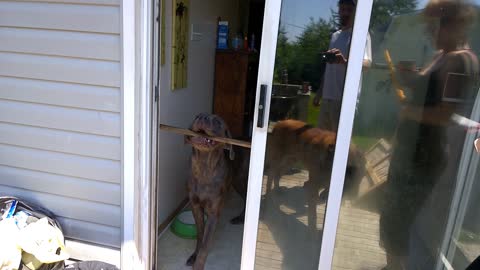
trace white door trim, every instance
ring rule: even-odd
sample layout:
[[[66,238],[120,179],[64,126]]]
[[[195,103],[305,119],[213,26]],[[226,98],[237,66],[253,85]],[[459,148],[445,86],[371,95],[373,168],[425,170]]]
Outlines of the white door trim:
[[[122,179],[121,183],[122,205],[122,223],[121,234],[122,238],[121,245],[121,269],[134,269],[139,260],[137,253],[134,236],[135,196],[134,192],[135,186],[135,133],[134,129],[135,125],[135,2],[132,0],[122,0],[121,13],[121,38],[122,42],[121,57],[121,74],[122,78],[121,85],[121,98],[122,108],[121,112],[122,128],[121,137],[122,153],[121,157]]]
[[[151,144],[152,118],[152,50],[153,0],[121,0],[121,100],[122,104],[121,119],[121,145],[122,149],[121,164],[122,171],[121,176],[122,211],[121,246],[121,269],[152,269],[152,256],[154,256],[151,246],[151,238],[152,232],[155,228],[156,218],[152,214],[151,162],[152,158]]]
[[[370,22],[373,0],[362,0],[357,4],[357,8],[352,36],[345,83],[339,124],[336,143],[330,189],[328,196],[321,248],[319,263],[319,270],[331,269],[333,259],[336,235],[341,204],[349,148],[351,140],[356,103],[359,93],[363,59],[364,57],[364,50]]]
[[[137,86],[136,97],[138,108],[135,112],[138,124],[136,124],[139,148],[137,152],[138,156],[137,162],[139,164],[137,177],[139,185],[138,188],[138,198],[134,199],[138,211],[135,216],[135,227],[139,229],[136,233],[135,238],[139,250],[140,262],[138,266],[142,266],[146,269],[155,269],[152,268],[156,254],[156,235],[157,222],[156,213],[155,178],[153,177],[156,167],[156,148],[153,147],[156,141],[156,124],[154,121],[155,109],[155,104],[153,86],[153,44],[154,0],[144,0],[142,1],[137,1],[136,37],[138,49],[136,51],[138,59],[136,63],[137,70],[136,77]]]
[[[158,260],[157,251],[158,231],[157,206],[158,200],[157,196],[158,192],[157,188],[158,166],[158,147],[159,139],[158,135],[159,129],[159,96],[160,58],[160,41],[160,25],[161,7],[160,0],[151,0],[153,3],[153,17],[149,19],[152,25],[152,36],[153,40],[149,43],[152,44],[151,57],[150,56],[152,71],[152,85],[153,89],[151,97],[152,110],[151,121],[151,143],[150,147],[151,155],[151,176],[150,207],[151,222],[150,226],[150,253],[152,257],[150,260],[150,265],[149,269],[157,269]]]

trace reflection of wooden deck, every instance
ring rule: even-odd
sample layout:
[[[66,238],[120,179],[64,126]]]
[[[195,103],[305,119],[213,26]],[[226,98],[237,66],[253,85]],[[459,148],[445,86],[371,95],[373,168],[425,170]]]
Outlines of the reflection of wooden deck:
[[[355,269],[362,270],[379,269],[386,264],[385,252],[379,245],[379,215],[346,205],[342,207],[336,241],[336,249],[333,263],[334,269]]]
[[[303,183],[308,179],[308,172],[303,171],[299,173],[282,177],[280,190],[272,192],[268,199],[263,199],[259,229],[255,269],[263,270],[272,269],[318,269],[318,258],[319,254],[321,229],[322,229],[325,209],[325,202],[317,205],[317,224],[318,236],[313,236],[308,231],[307,215],[303,189]],[[360,270],[381,269],[385,264],[385,253],[379,246],[379,218],[378,214],[355,208],[347,202],[342,206],[337,237],[335,254],[333,264],[333,269],[351,269]],[[265,185],[262,192],[265,193]]]

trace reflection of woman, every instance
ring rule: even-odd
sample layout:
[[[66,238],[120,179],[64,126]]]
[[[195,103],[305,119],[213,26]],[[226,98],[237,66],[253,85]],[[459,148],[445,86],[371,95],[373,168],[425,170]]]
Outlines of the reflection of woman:
[[[475,147],[477,152],[480,153],[480,138],[478,139],[476,139],[475,142]]]
[[[466,106],[445,102],[443,96],[448,87],[461,90],[461,98],[469,103],[473,103],[475,95],[469,82],[475,81],[478,74],[479,65],[477,57],[469,48],[466,41],[466,31],[473,18],[473,12],[469,5],[452,0],[431,0],[424,11],[428,32],[432,35],[437,52],[430,63],[420,73],[413,70],[405,71],[399,74],[400,80],[404,87],[411,90],[411,94],[406,96],[408,101],[403,107],[397,131],[394,151],[390,163],[390,169],[386,189],[385,202],[381,209],[380,232],[381,241],[387,253],[388,269],[406,269],[406,258],[408,254],[409,236],[412,223],[436,182],[444,174],[444,170],[450,162],[456,161],[448,149],[451,145],[447,139],[447,126],[451,125],[450,119],[453,113],[469,114]],[[464,74],[468,79],[447,82],[451,74]]]

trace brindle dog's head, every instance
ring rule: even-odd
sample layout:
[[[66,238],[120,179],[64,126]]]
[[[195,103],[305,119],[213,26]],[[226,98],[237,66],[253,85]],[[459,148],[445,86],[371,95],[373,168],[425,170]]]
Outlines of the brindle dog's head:
[[[216,115],[209,114],[205,113],[202,113],[197,115],[191,125],[190,129],[195,132],[206,135],[210,137],[217,137],[230,138],[232,137],[227,125],[226,124],[223,119]],[[205,152],[210,151],[221,149],[225,148],[225,143],[218,142],[210,139],[206,137],[201,137],[185,136],[185,143],[191,144],[196,150]],[[233,150],[232,145],[229,145],[230,157],[233,160]]]

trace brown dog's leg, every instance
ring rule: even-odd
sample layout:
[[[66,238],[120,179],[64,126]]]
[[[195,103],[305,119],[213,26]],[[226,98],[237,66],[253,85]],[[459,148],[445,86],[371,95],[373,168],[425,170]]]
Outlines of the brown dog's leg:
[[[193,268],[193,270],[204,270],[205,265],[209,250],[213,242],[215,229],[219,218],[218,219],[218,214],[214,214],[209,211],[208,215],[203,239],[203,243],[198,252]]]
[[[309,170],[309,179],[304,186],[306,194],[307,199],[308,227],[313,236],[317,229],[317,206],[319,202],[319,195],[321,176],[320,169],[313,165],[308,166]]]
[[[311,233],[313,233],[316,231],[317,227],[316,228],[317,222],[317,211],[318,197],[318,193],[317,188],[312,185],[310,187],[311,189],[307,191],[307,195],[308,207],[307,211],[308,215],[308,226]]]
[[[236,191],[241,197],[243,201],[243,208],[241,214],[236,217],[230,220],[230,223],[234,225],[243,224],[245,219],[245,214],[247,191],[247,186],[246,184],[247,180],[245,180],[245,185],[241,184],[243,183],[238,183],[241,185],[236,185],[234,181],[234,188]]]
[[[291,168],[291,164],[296,161],[295,160],[288,157],[282,157],[277,163],[272,165],[269,169],[268,176],[266,194],[270,191],[275,189],[278,190],[280,189],[280,181],[282,176],[286,174],[287,174],[288,169]]]
[[[234,225],[243,224],[245,219],[245,213],[247,192],[247,188],[246,181],[248,180],[245,180],[245,185],[242,185],[240,182],[240,185],[236,185],[234,182],[234,188],[236,191],[241,197],[243,201],[243,208],[241,214],[236,217],[230,220],[230,223]]]
[[[195,222],[197,229],[197,242],[195,252],[191,255],[187,261],[187,266],[191,266],[195,263],[197,256],[198,253],[201,248],[203,243],[204,231],[205,224],[204,223],[204,211],[202,207],[200,205],[192,203],[192,211],[194,216]]]
[[[264,193],[268,194],[272,189],[272,186],[274,177],[274,173],[273,172],[274,168],[270,168],[271,171],[268,172],[267,177],[266,192]]]
[[[248,183],[250,156],[250,150],[238,147],[235,147],[234,150],[236,154],[234,162],[233,161],[232,185],[237,193],[240,195],[243,201],[243,208],[241,213],[236,217],[230,220],[230,223],[235,225],[244,223],[245,216],[246,198],[247,200]]]
[[[284,164],[280,164],[276,163],[278,164],[272,164],[268,170],[267,175],[267,179],[266,192],[264,193],[268,194],[271,191],[279,188],[280,179],[282,174],[282,167],[280,167]]]
[[[317,231],[317,220],[318,216],[317,211],[317,205],[319,205],[322,200],[326,200],[328,197],[330,182],[330,169],[324,168],[312,167],[312,165],[309,169],[309,179],[305,186],[307,190],[306,190],[308,205],[308,226],[311,230],[313,236]],[[324,189],[320,195],[319,192],[323,189]]]

